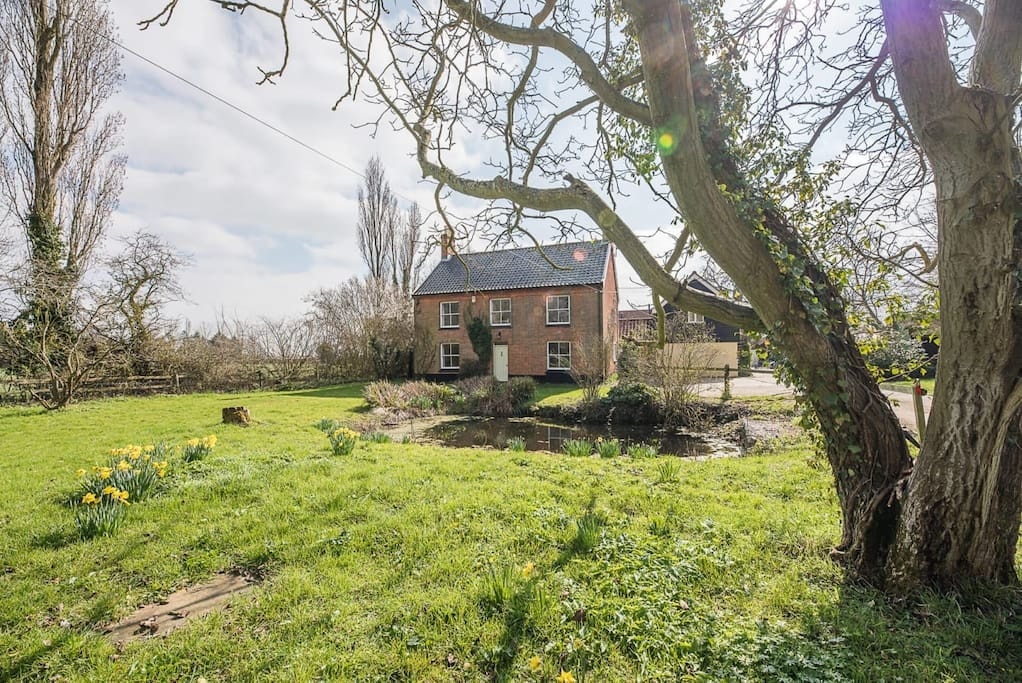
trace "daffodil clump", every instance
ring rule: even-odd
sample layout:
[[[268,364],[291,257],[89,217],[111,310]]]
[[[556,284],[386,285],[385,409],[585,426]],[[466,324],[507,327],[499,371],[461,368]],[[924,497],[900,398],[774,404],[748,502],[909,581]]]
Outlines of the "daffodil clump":
[[[601,437],[598,437],[595,444],[596,450],[601,458],[614,458],[621,455],[621,446],[618,439],[613,439],[605,440]]]
[[[193,438],[188,440],[185,444],[182,451],[182,457],[185,462],[191,462],[203,459],[212,451],[217,441],[216,435],[209,435],[202,438]]]
[[[149,444],[144,446],[132,445],[110,450],[111,458],[107,465],[93,467],[90,473],[83,469],[78,469],[78,475],[81,481],[81,495],[91,493],[96,496],[101,496],[104,489],[111,486],[119,490],[127,492],[133,502],[143,501],[151,496],[167,473],[169,465],[165,458],[168,448],[163,444]]]
[[[99,492],[87,491],[74,502],[75,514],[74,524],[81,538],[86,539],[112,534],[118,529],[126,511],[126,507],[130,505],[130,493],[111,484],[106,484]]]
[[[327,434],[332,450],[335,455],[347,455],[353,452],[359,438],[359,433],[347,427],[341,427],[332,431]]]

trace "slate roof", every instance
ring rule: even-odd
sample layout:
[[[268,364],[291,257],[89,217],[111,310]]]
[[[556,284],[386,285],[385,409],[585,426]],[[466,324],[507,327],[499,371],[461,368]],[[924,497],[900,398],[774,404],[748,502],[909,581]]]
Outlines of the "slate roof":
[[[461,254],[441,261],[414,292],[413,296],[474,291],[484,291],[601,284],[604,280],[611,251],[608,241],[542,245],[546,260],[534,246],[496,251]],[[553,268],[547,259],[558,267]]]

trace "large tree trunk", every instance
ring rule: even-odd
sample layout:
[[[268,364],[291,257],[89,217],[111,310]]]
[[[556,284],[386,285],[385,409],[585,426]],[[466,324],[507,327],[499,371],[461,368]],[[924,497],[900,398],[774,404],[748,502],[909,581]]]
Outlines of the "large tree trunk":
[[[1013,105],[1009,94],[1018,86],[1020,53],[1018,43],[994,46],[983,37],[1010,24],[1022,31],[1022,14],[1017,3],[989,2],[978,41],[973,78],[978,87],[962,87],[948,65],[940,16],[931,7],[919,2],[884,2],[885,17],[899,88],[914,128],[932,166],[936,181],[941,303],[941,347],[934,401],[924,443],[916,462],[889,571],[893,582],[905,589],[921,585],[951,586],[971,580],[1017,583],[1015,556],[1022,509],[1022,450],[1018,420],[1022,391],[1019,379],[1022,362],[1020,299],[1020,223],[1016,215],[1022,195],[1014,178]]]
[[[783,351],[818,418],[834,476],[843,517],[842,538],[835,552],[853,578],[883,585],[887,562],[895,537],[899,511],[899,488],[912,465],[900,424],[860,355],[848,324],[840,295],[804,248],[779,208],[761,198],[746,182],[727,148],[727,137],[720,128],[715,91],[696,44],[688,8],[676,0],[634,0],[626,4],[634,20],[644,65],[646,88],[655,131],[671,144],[660,144],[664,171],[689,226],[713,259],[729,273],[761,318],[776,345]],[[670,299],[672,292],[658,292]]]

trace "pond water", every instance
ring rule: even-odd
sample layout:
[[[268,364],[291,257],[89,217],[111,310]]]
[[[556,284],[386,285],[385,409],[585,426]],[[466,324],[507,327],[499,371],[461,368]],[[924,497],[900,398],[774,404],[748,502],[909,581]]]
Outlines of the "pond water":
[[[482,419],[459,419],[440,423],[425,430],[424,437],[450,447],[482,447],[505,448],[509,438],[518,437],[524,439],[526,450],[561,452],[564,441],[570,439],[619,439],[623,453],[631,443],[642,443],[656,446],[660,454],[685,457],[719,455],[738,455],[738,447],[722,440],[699,435],[659,429],[653,426],[564,424],[527,418],[486,418]]]

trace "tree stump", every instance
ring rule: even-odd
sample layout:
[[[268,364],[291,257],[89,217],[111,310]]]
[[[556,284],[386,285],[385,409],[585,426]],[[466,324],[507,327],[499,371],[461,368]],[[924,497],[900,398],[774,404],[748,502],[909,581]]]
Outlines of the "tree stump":
[[[226,407],[222,409],[222,422],[226,424],[236,424],[247,427],[250,423],[250,414],[248,409],[243,406],[238,406],[234,407]]]

